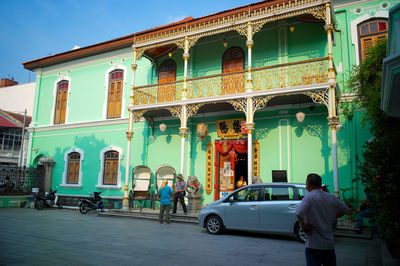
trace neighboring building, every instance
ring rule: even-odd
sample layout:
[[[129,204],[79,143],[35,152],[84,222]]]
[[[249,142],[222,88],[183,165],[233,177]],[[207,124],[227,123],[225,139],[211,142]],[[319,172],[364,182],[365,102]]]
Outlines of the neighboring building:
[[[24,114],[19,114],[2,110],[0,108],[0,165],[25,165],[26,158],[28,146],[28,133],[24,128]],[[25,127],[29,126],[31,120],[31,116],[25,116]],[[23,130],[25,134],[25,142],[22,146],[22,140]]]
[[[19,113],[23,113],[26,108],[27,112],[27,116],[32,116],[34,98],[35,92],[35,82],[31,82],[33,83],[29,83],[17,85],[12,85],[5,87],[0,87],[0,109]]]
[[[2,80],[1,78],[0,87],[1,88],[11,86],[18,85],[18,82],[17,82],[12,79],[11,80],[7,78],[3,78]]]
[[[156,170],[162,165],[169,165],[186,176],[196,176],[203,185],[203,205],[233,190],[241,175],[251,184],[251,176],[260,176],[263,182],[282,181],[304,183],[307,173],[318,172],[331,190],[338,194],[340,188],[353,188],[346,196],[360,199],[361,185],[354,180],[363,143],[371,137],[368,129],[362,126],[360,112],[350,122],[341,114],[339,103],[354,96],[354,92],[345,84],[352,67],[366,56],[366,49],[387,33],[388,10],[396,1],[333,1],[322,0],[296,1],[275,0],[255,3],[195,19],[190,17],[181,21],[100,43],[24,63],[24,67],[35,72],[37,79],[28,160],[34,167],[42,157],[54,159],[52,186],[62,195],[76,198],[101,189],[105,198],[121,201],[124,196],[126,208],[128,192],[132,187],[132,170],[138,165],[146,165],[153,171],[151,187],[156,188]]]
[[[383,66],[383,84],[382,89],[381,108],[390,116],[396,117],[400,117],[400,3],[394,7],[390,9],[389,22],[389,34],[387,46],[387,56],[384,61]]]

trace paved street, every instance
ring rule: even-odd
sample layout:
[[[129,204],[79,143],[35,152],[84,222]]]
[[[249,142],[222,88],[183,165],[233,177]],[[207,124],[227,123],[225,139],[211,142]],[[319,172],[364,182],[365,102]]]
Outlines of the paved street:
[[[194,225],[178,223],[163,224],[153,221],[117,218],[99,217],[94,213],[83,215],[76,210],[69,210],[47,209],[40,211],[33,209],[0,209],[0,265],[305,265],[304,252],[304,245],[291,237],[274,236],[262,234],[231,232],[216,236],[208,234],[206,230]],[[336,249],[338,260],[338,265],[382,265],[379,252],[380,244],[378,240],[364,240],[345,238],[336,238]]]

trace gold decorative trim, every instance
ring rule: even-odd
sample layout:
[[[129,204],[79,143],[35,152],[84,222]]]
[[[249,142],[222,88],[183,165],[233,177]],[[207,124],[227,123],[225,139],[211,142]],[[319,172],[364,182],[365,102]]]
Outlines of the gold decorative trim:
[[[134,45],[144,44],[142,47],[146,46],[146,43],[150,43],[148,47],[154,46],[149,42],[161,41],[155,46],[160,46],[172,43],[176,43],[178,38],[184,38],[183,36],[191,36],[188,38],[193,38],[191,46],[200,38],[234,30],[247,37],[244,33],[247,32],[247,24],[251,19],[252,31],[252,35],[260,30],[265,23],[309,13],[314,12],[315,16],[322,17],[325,11],[322,9],[321,5],[309,7],[291,11],[290,9],[297,8],[319,2],[319,0],[297,0],[287,3],[279,3],[274,6],[271,6],[243,12],[238,14],[230,15],[210,21],[200,23],[168,31],[135,38]],[[274,15],[278,12],[286,11],[288,12],[277,15]],[[260,20],[256,18],[260,16]]]
[[[205,104],[196,104],[194,105],[187,105],[183,106],[186,108],[186,114],[187,118],[188,118],[196,114],[199,108]],[[167,108],[173,116],[182,119],[183,117],[182,106],[172,106],[174,107],[169,107]]]
[[[326,118],[328,119],[328,126],[329,124],[332,130],[336,130],[337,125],[339,125],[339,117],[337,116],[332,116],[334,117],[330,117]]]
[[[324,104],[328,109],[329,107],[329,89],[326,90],[322,90],[307,92],[302,93],[310,97],[313,101],[314,102],[320,104]]]
[[[141,118],[142,118],[145,111],[144,110],[142,111],[132,111],[133,121],[135,123],[139,122]]]
[[[206,192],[208,195],[211,194],[212,190],[212,186],[213,168],[213,144],[210,142],[207,143],[206,154],[206,187],[205,185]]]
[[[128,131],[126,132],[126,136],[128,140],[128,141],[132,141],[131,140],[133,136],[133,132]]]
[[[252,116],[258,110],[264,108],[271,98],[275,97],[273,96],[267,96],[265,97],[257,97],[251,98],[252,102],[253,112]],[[238,111],[243,112],[247,115],[247,99],[239,99],[235,100],[228,101],[234,108],[234,109]]]
[[[253,151],[252,153],[253,159],[253,176],[261,177],[260,176],[260,147],[259,140],[254,140],[253,143],[252,147]]]
[[[325,8],[319,8],[319,9],[312,11],[310,11],[310,14],[314,16],[316,18],[320,20],[324,20],[326,23],[326,12]]]
[[[136,60],[138,60],[142,58],[143,54],[148,48],[136,48]]]

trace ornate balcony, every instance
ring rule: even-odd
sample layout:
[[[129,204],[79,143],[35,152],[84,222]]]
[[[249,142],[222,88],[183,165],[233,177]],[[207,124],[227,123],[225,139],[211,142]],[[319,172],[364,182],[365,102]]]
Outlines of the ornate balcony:
[[[280,89],[286,89],[285,93],[300,86],[315,85],[328,82],[328,57],[315,59],[252,69],[252,77],[253,91],[258,92],[266,92],[274,90],[278,95]],[[192,101],[194,100],[200,102],[203,100],[213,99],[217,98],[221,100],[225,98],[243,98],[243,94],[246,92],[247,74],[247,70],[238,72],[213,75],[187,79],[187,99]],[[133,88],[133,93],[132,100],[134,109],[147,106],[151,108],[154,105],[162,103],[168,105],[174,105],[173,102],[182,101],[183,87],[183,80],[174,82],[142,86]]]

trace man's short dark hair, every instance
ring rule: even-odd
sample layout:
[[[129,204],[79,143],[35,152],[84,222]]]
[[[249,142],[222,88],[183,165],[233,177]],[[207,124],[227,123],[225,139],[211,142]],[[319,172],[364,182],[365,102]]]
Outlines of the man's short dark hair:
[[[312,173],[308,175],[306,181],[308,183],[312,186],[317,187],[321,187],[322,183],[322,179],[318,174]]]

